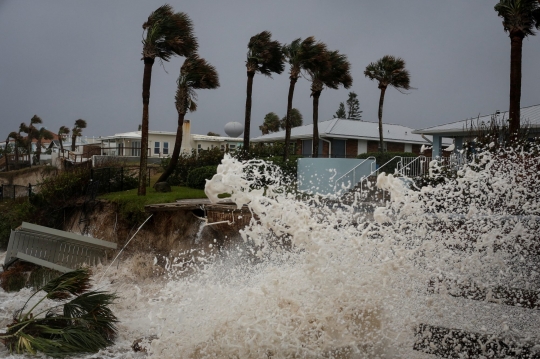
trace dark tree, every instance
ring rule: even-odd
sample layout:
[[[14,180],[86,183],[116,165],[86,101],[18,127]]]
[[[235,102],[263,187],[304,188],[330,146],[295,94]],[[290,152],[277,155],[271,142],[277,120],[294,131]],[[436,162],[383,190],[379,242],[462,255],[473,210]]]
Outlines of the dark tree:
[[[177,133],[175,139],[175,144],[171,159],[167,167],[161,175],[156,183],[166,181],[173,172],[178,162],[182,143],[183,131],[183,126],[185,115],[188,111],[193,112],[197,110],[197,95],[195,90],[204,89],[214,89],[219,87],[219,77],[215,67],[211,65],[205,60],[196,56],[186,58],[180,70],[180,74],[177,81],[177,89],[175,99],[176,108],[178,113]]]
[[[39,165],[42,149],[42,141],[45,140],[51,140],[55,137],[54,136],[51,132],[44,127],[42,127],[38,130],[36,130],[36,138],[37,142],[36,155],[38,163]]]
[[[509,123],[509,129],[511,134],[516,134],[520,128],[520,107],[521,89],[522,67],[522,53],[523,39],[530,35],[535,35],[534,29],[540,29],[540,5],[538,0],[501,0],[495,6],[495,10],[503,20],[504,30],[509,33],[511,44],[510,94]],[[511,138],[516,138],[512,135]]]
[[[312,157],[318,158],[319,141],[318,122],[318,111],[320,94],[325,87],[332,89],[338,89],[340,85],[348,89],[352,84],[353,79],[350,73],[350,64],[345,54],[341,54],[337,51],[327,51],[322,61],[312,64],[314,65],[306,70],[311,81],[311,97],[313,97],[313,150]]]
[[[281,44],[277,41],[271,40],[271,33],[268,31],[264,31],[250,38],[248,45],[248,50],[246,63],[247,73],[246,107],[245,112],[245,123],[243,147],[244,151],[249,151],[251,118],[252,96],[253,79],[255,74],[259,73],[269,77],[274,73],[281,74],[284,69],[284,56]]]
[[[299,110],[296,108],[292,108],[290,112],[290,117],[289,115],[290,122],[290,126],[291,128],[298,127],[303,125],[303,117]],[[280,128],[283,130],[287,129],[286,128],[286,124],[287,116],[286,116],[281,119],[280,124]]]
[[[290,66],[289,76],[290,80],[289,90],[288,94],[287,113],[285,117],[285,137],[284,160],[287,160],[289,152],[290,142],[291,128],[295,127],[292,122],[293,110],[292,105],[294,93],[295,85],[303,70],[316,67],[316,65],[322,62],[326,52],[326,46],[320,42],[316,42],[315,38],[311,36],[302,41],[299,37],[290,44],[285,45],[283,49],[286,59]]]
[[[176,55],[188,57],[195,53],[198,48],[197,40],[193,33],[193,28],[191,20],[186,14],[181,12],[175,13],[170,5],[165,4],[151,13],[147,20],[143,25],[143,30],[146,34],[143,40],[143,46],[142,59],[144,63],[143,88],[142,94],[143,102],[143,110],[141,130],[141,155],[140,162],[138,195],[146,195],[146,177],[148,150],[149,110],[150,87],[151,83],[152,67],[156,58],[168,62],[171,57]]]
[[[379,120],[379,134],[380,138],[379,149],[382,152],[384,148],[383,145],[384,141],[383,136],[383,124],[382,120],[384,99],[386,90],[388,86],[394,87],[399,91],[412,89],[410,85],[410,77],[409,73],[405,68],[405,62],[403,59],[388,55],[387,55],[377,61],[368,65],[364,72],[365,76],[378,82],[378,88],[381,90],[380,95],[378,116]]]
[[[210,136],[218,137],[222,136],[218,133],[216,133],[211,131],[207,133],[207,136]]]
[[[347,119],[357,120],[361,120],[361,115],[363,111],[360,111],[360,102],[359,102],[357,94],[354,92],[349,92],[349,96],[346,102],[347,108]]]
[[[69,128],[65,126],[61,126],[58,131],[58,138],[60,145],[60,150],[63,157],[64,153],[63,155],[64,150],[63,145],[63,141],[65,141],[70,132],[70,130]]]
[[[338,118],[343,119],[347,118],[347,114],[345,108],[345,106],[343,102],[340,102],[339,108],[333,116],[333,118]]]
[[[261,131],[263,135],[269,134],[270,133],[279,131],[280,127],[280,120],[278,115],[273,112],[267,113],[264,119],[263,125],[259,126],[259,128]]]
[[[71,151],[75,151],[76,143],[76,138],[82,136],[82,130],[86,128],[88,126],[87,125],[86,121],[82,119],[79,119],[75,121],[75,123],[73,129],[71,130],[72,136],[71,135],[72,140]]]

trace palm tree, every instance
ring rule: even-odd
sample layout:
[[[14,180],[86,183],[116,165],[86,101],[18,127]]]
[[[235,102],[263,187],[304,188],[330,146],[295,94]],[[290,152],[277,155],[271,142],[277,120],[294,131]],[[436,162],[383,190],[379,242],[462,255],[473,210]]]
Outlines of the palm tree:
[[[143,102],[143,110],[141,132],[141,151],[139,175],[139,182],[138,195],[146,195],[146,175],[148,151],[149,107],[150,89],[151,81],[152,67],[156,57],[166,62],[175,55],[188,57],[196,53],[198,46],[197,40],[193,33],[193,28],[191,20],[186,14],[181,12],[175,13],[170,5],[165,4],[151,13],[147,20],[143,25],[143,30],[147,32],[143,40],[143,50],[142,54],[144,63],[143,88],[142,96]]]
[[[20,140],[20,137],[18,133],[14,131],[13,131],[11,132],[10,132],[6,140],[6,150],[9,143],[9,138],[12,138],[14,141],[14,145],[15,159],[17,167],[18,169],[18,149],[17,142],[21,141]],[[8,156],[6,151],[6,170],[9,171],[8,160]]]
[[[69,134],[70,130],[69,128],[65,126],[61,126],[58,131],[58,137],[60,145],[60,149],[62,157],[64,156],[64,153],[63,142],[67,137]]]
[[[319,97],[325,86],[331,89],[338,89],[340,85],[347,89],[352,86],[352,77],[350,74],[350,65],[345,54],[341,54],[337,51],[326,51],[326,54],[322,60],[315,63],[306,70],[312,83],[311,88],[311,97],[313,97],[313,150],[312,157],[318,158],[319,144],[318,117]]]
[[[304,69],[312,67],[323,59],[326,52],[326,46],[320,42],[316,42],[315,37],[311,36],[303,40],[303,41],[299,38],[288,44],[283,47],[283,51],[286,59],[290,66],[289,76],[290,80],[285,127],[285,137],[284,160],[287,160],[289,152],[291,131],[292,126],[291,121],[291,115],[293,98],[295,86],[296,83],[301,74],[302,69]]]
[[[28,154],[30,168],[32,165],[32,155],[31,157],[32,152],[31,150],[32,146],[32,142],[33,138],[35,138],[37,130],[35,126],[37,124],[42,124],[42,120],[39,116],[35,115],[31,118],[29,126],[22,122],[19,129],[19,135],[21,131],[22,132],[27,133],[26,143]]]
[[[76,138],[82,136],[82,130],[86,128],[87,127],[87,123],[84,119],[79,119],[75,121],[75,123],[73,129],[71,130],[72,136],[71,135],[72,140],[71,151],[75,151],[76,145]]]
[[[368,64],[363,74],[371,80],[376,80],[378,83],[378,87],[381,91],[380,95],[378,116],[379,122],[379,135],[380,139],[379,147],[379,151],[384,152],[383,141],[383,127],[382,118],[385,93],[388,86],[391,86],[403,93],[402,89],[407,90],[413,89],[410,85],[410,74],[405,68],[405,62],[402,58],[386,55],[376,62]]]
[[[495,5],[494,9],[503,20],[504,30],[509,33],[511,44],[511,59],[510,82],[510,102],[509,117],[510,123],[509,127],[510,133],[515,134],[520,130],[520,111],[522,52],[523,39],[530,35],[535,35],[534,28],[540,29],[540,6],[538,0],[501,0]]]
[[[177,130],[174,149],[169,164],[156,183],[166,181],[173,172],[178,162],[182,143],[184,118],[187,111],[194,112],[197,108],[197,104],[195,101],[197,97],[195,90],[202,89],[215,89],[219,87],[219,77],[215,67],[211,65],[205,60],[196,56],[186,58],[181,68],[177,83],[178,86],[175,98],[178,115],[178,119]]]
[[[262,135],[264,135],[279,131],[280,127],[280,120],[278,115],[273,112],[268,112],[270,113],[266,114],[263,122],[263,125],[259,126],[260,131],[261,129]]]
[[[252,99],[252,89],[254,76],[257,72],[269,77],[274,73],[280,74],[284,69],[284,57],[281,44],[277,41],[272,41],[270,31],[264,31],[250,38],[248,45],[248,49],[246,65],[247,71],[247,92],[245,116],[245,123],[243,149],[245,151],[249,150],[251,115]]]
[[[35,133],[35,137],[37,140],[37,144],[36,155],[38,163],[38,165],[40,161],[41,149],[41,145],[43,140],[52,140],[54,137],[52,133],[44,127],[41,127],[38,131],[37,129]]]

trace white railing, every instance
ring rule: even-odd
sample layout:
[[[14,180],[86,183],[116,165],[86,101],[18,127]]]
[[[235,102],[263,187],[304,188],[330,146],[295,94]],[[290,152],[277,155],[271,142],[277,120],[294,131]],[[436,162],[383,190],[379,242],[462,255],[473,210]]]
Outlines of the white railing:
[[[346,173],[337,179],[334,184],[334,191],[337,193],[342,190],[346,190],[351,188],[355,186],[362,179],[356,173],[357,169],[364,164],[367,160],[374,160],[370,165],[370,171],[373,172],[373,167],[376,163],[374,158],[376,157],[370,156],[354,167]],[[347,177],[352,177],[352,181],[350,181],[346,185],[345,178]],[[340,186],[337,185],[341,182],[339,181],[343,181]],[[359,179],[357,182],[357,176]]]

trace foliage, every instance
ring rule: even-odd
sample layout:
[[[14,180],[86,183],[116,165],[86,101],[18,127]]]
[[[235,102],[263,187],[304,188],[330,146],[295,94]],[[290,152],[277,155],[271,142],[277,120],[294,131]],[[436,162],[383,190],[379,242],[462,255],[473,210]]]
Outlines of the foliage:
[[[291,128],[298,127],[303,125],[303,117],[299,110],[296,108],[292,108],[290,114],[290,120]],[[286,116],[285,116],[281,119],[280,124],[280,128],[283,130],[287,129],[286,128]]]
[[[394,157],[398,156],[403,157],[419,157],[415,154],[410,152],[373,152],[369,153],[358,154],[357,158],[361,159],[365,159],[369,157],[375,157],[378,168],[379,167],[388,164],[381,170],[388,174],[393,174],[397,166],[399,159],[394,159],[396,160],[391,161]],[[389,163],[387,162],[392,161]]]
[[[195,54],[186,59],[181,67],[180,74],[177,80],[177,90],[175,98],[176,107],[178,112],[184,114],[188,111],[195,112],[197,108],[197,102],[196,104],[197,95],[195,90],[200,89],[215,89],[220,86],[218,73],[216,69],[204,59],[200,58]]]
[[[6,250],[8,244],[11,231],[21,225],[23,221],[27,221],[34,217],[37,209],[25,198],[18,198],[16,199],[11,199],[0,201],[0,250]]]
[[[116,295],[101,291],[89,291],[91,271],[85,268],[66,273],[59,277],[52,280],[32,294],[20,310],[16,314],[13,322],[9,325],[6,333],[0,333],[0,339],[12,353],[20,354],[24,353],[33,354],[40,352],[53,357],[62,357],[79,353],[96,352],[113,344],[117,334],[116,324],[118,320],[109,307],[116,299]],[[31,298],[42,292],[46,294],[26,312],[25,310]],[[55,306],[47,308],[43,305],[45,300],[57,302]]]
[[[217,166],[204,166],[206,167],[201,167],[194,169],[188,173],[187,183],[190,188],[204,189],[207,180],[211,179],[217,172]]]
[[[363,111],[360,111],[360,102],[359,102],[357,94],[354,92],[349,92],[348,98],[346,102],[347,108],[347,119],[357,120],[361,120],[362,115],[361,115]]]
[[[109,167],[105,168],[98,168],[93,170],[93,181],[100,181],[99,188],[99,193],[122,191],[137,188],[138,184],[138,168],[120,167]]]
[[[221,135],[221,134],[210,131],[207,133],[207,136],[211,136],[220,137]]]
[[[165,4],[151,13],[147,20],[143,25],[143,30],[147,33],[143,40],[143,58],[159,58],[167,62],[173,55],[184,56],[189,56],[196,52],[198,48],[197,40],[193,33],[193,26],[191,21],[187,14],[181,12],[175,13],[170,5]]]
[[[519,32],[521,36],[535,35],[533,28],[540,29],[540,3],[536,0],[501,0],[493,7],[498,14],[498,16],[503,18],[503,22],[504,30],[508,32],[512,35],[513,32]]]
[[[277,41],[271,39],[271,33],[268,31],[264,31],[251,37],[248,45],[248,49],[246,65],[248,72],[259,73],[269,77],[273,73],[281,74],[284,69],[284,56],[281,44]]]
[[[263,135],[265,135],[274,132],[278,132],[280,128],[280,120],[278,115],[273,112],[271,112],[265,115],[263,125],[259,126],[259,128],[261,131]]]
[[[187,177],[189,172],[196,168],[208,166],[216,166],[221,163],[224,154],[218,147],[208,150],[201,150],[198,154],[196,150],[194,150],[189,153],[182,152],[179,156],[177,164],[174,168],[172,173],[166,181],[171,185],[187,185]],[[163,158],[161,164],[161,168],[167,168],[171,159],[169,158]]]
[[[378,82],[380,89],[385,89],[389,86],[396,88],[399,91],[412,89],[410,85],[410,74],[405,68],[405,62],[403,59],[389,55],[385,55],[376,62],[371,63],[365,68],[364,75],[370,79]]]
[[[339,108],[333,116],[333,118],[336,118],[345,119],[347,115],[346,113],[345,106],[343,102],[340,102]]]

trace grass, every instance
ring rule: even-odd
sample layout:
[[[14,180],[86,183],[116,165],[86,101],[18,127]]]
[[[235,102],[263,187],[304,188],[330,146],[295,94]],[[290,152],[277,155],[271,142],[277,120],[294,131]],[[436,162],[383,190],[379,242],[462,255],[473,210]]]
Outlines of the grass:
[[[203,190],[189,188],[178,186],[171,186],[172,191],[164,193],[155,191],[153,187],[147,187],[146,196],[137,196],[137,189],[119,192],[115,192],[99,196],[99,198],[107,200],[113,203],[117,204],[120,217],[131,225],[136,225],[142,223],[148,215],[145,211],[144,207],[151,204],[166,203],[170,203],[180,199],[186,199],[207,198]]]

